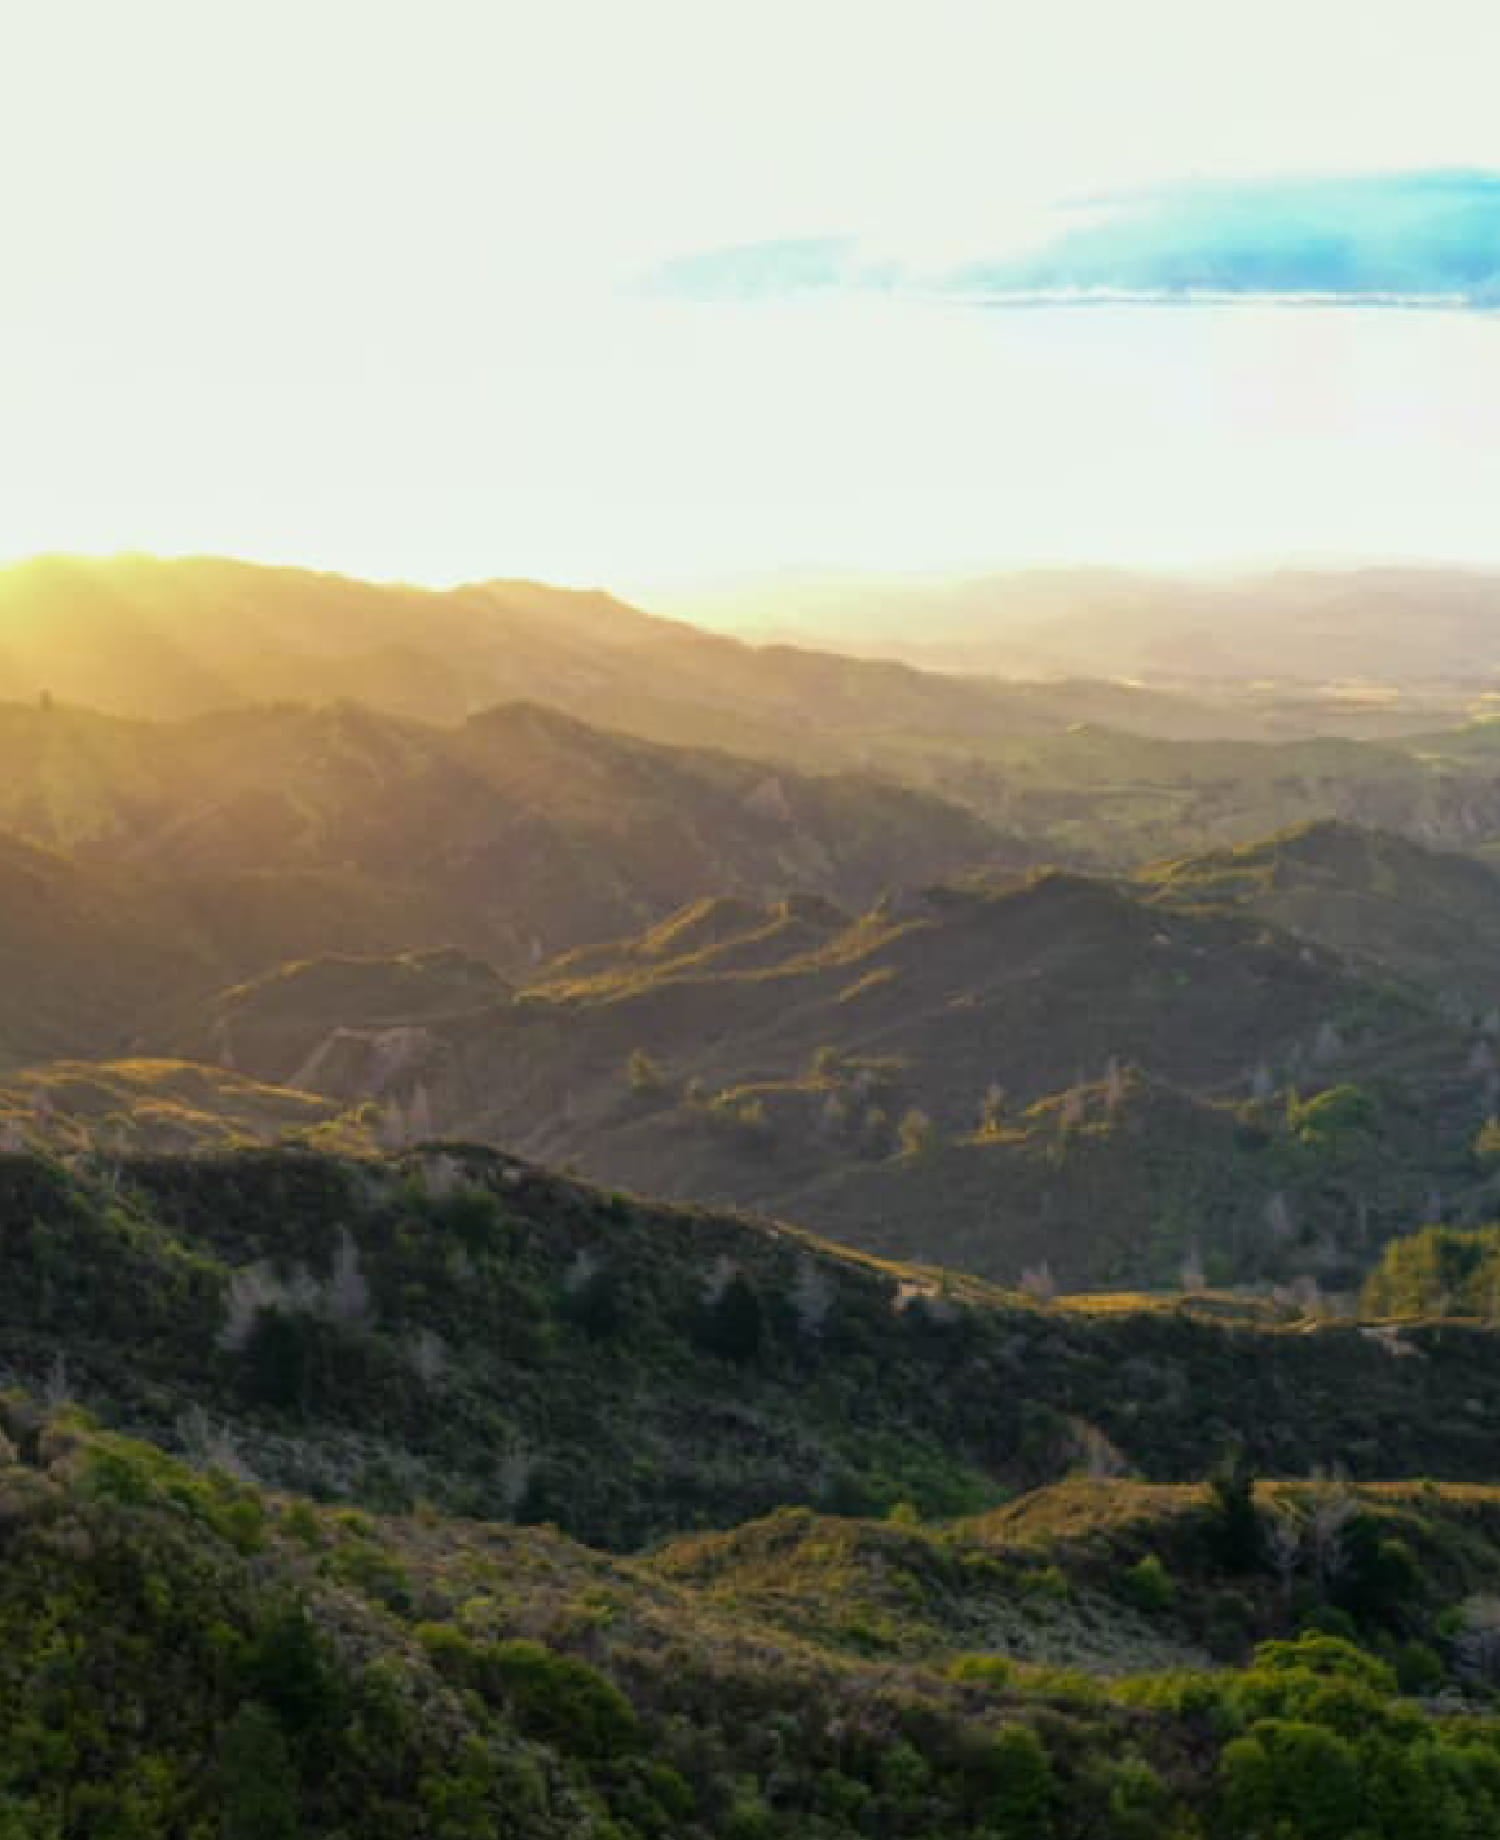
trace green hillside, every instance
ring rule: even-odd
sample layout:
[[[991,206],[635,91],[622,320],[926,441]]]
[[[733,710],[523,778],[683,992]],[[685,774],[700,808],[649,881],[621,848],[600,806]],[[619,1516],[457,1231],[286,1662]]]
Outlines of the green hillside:
[[[967,1511],[1068,1473],[1098,1442],[1127,1467],[1164,1482],[1201,1479],[1236,1436],[1268,1474],[1301,1475],[1339,1461],[1365,1477],[1426,1475],[1481,1481],[1491,1474],[1493,1413],[1500,1408],[1500,1343],[1483,1329],[1409,1327],[1394,1342],[1353,1325],[1281,1326],[1207,1296],[1164,1307],[1043,1307],[974,1280],[874,1260],[746,1216],[662,1207],[572,1183],[488,1152],[434,1148],[385,1162],[285,1150],[198,1156],[0,1160],[0,1200],[7,1223],[0,1301],[0,1365],[39,1389],[59,1384],[112,1425],[185,1449],[208,1431],[264,1481],[391,1508],[425,1499],[464,1513],[553,1522],[593,1542],[630,1546],[675,1529],[728,1525],[787,1503],[878,1513],[905,1499],[934,1514]]]
[[[1267,1833],[1470,1840],[1500,1820],[1500,1738],[1492,1604],[1500,1583],[1500,1500],[1487,1477],[1500,1398],[1500,1339],[1477,1325],[1280,1326],[1203,1301],[1132,1311],[1033,1306],[983,1286],[862,1259],[781,1227],[655,1206],[581,1187],[486,1152],[438,1146],[393,1162],[287,1153],[72,1161],[0,1156],[0,1365],[14,1385],[1,1397],[0,1818],[18,1840],[383,1836],[933,1840],[1258,1840]]]
[[[1052,1840],[1252,1840],[1267,1833],[1465,1840],[1500,1820],[1500,1725],[1490,1712],[1481,1607],[1494,1583],[1492,1492],[1263,1490],[1247,1506],[1255,1537],[1302,1526],[1308,1553],[1283,1576],[1228,1542],[1227,1498],[1100,1483],[1030,1496],[1009,1514],[937,1528],[818,1520],[796,1511],[639,1560],[608,1559],[547,1530],[327,1511],[94,1429],[72,1409],[46,1415],[11,1394],[0,1461],[8,1559],[0,1583],[7,1660],[0,1676],[0,1774],[6,1830],[22,1839],[223,1834],[231,1840],[326,1836],[637,1840],[671,1836]]]

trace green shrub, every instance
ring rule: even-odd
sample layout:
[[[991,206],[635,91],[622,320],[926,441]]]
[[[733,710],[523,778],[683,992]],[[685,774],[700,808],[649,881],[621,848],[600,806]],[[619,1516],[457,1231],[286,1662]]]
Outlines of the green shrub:
[[[1300,1141],[1314,1148],[1337,1149],[1378,1131],[1380,1123],[1379,1107],[1373,1096],[1363,1088],[1349,1083],[1327,1088],[1304,1102],[1293,1095],[1288,1100],[1288,1125]]]
[[[635,1711],[614,1683],[582,1661],[532,1640],[514,1639],[494,1645],[482,1654],[481,1679],[505,1696],[524,1732],[574,1755],[597,1758],[613,1756],[633,1748],[639,1734]]]
[[[1402,1644],[1397,1650],[1394,1660],[1398,1684],[1403,1693],[1419,1696],[1435,1693],[1443,1684],[1446,1670],[1436,1651],[1423,1642],[1412,1640]]]
[[[1500,1311],[1500,1227],[1491,1226],[1470,1230],[1433,1226],[1390,1242],[1366,1284],[1362,1302],[1367,1314],[1408,1317],[1455,1315],[1493,1319]]]
[[[1013,1677],[1013,1666],[1009,1659],[1000,1655],[977,1654],[958,1655],[950,1664],[947,1671],[950,1678],[956,1681],[982,1684],[999,1687],[1009,1684]]]
[[[249,1694],[265,1703],[275,1714],[290,1740],[315,1739],[330,1730],[342,1719],[342,1694],[321,1638],[305,1608],[294,1603],[277,1612],[258,1633],[245,1656],[244,1675]]]
[[[1144,1611],[1158,1613],[1170,1608],[1176,1600],[1176,1587],[1173,1579],[1157,1555],[1147,1554],[1135,1565],[1123,1573],[1120,1580],[1123,1591],[1128,1600]]]
[[[1347,1740],[1314,1724],[1285,1720],[1264,1720],[1225,1748],[1219,1765],[1225,1833],[1248,1840],[1284,1834],[1297,1840],[1349,1840],[1358,1833],[1361,1819],[1360,1777],[1355,1750]]]
[[[1041,1840],[1052,1832],[1052,1815],[1056,1792],[1051,1762],[1041,1741],[1029,1726],[1011,1725],[998,1732],[977,1765],[983,1788],[984,1831],[1000,1840]]]
[[[1131,1758],[1114,1766],[1110,1773],[1108,1800],[1111,1840],[1158,1840],[1168,1832],[1172,1798],[1165,1784],[1150,1764],[1139,1758]]]

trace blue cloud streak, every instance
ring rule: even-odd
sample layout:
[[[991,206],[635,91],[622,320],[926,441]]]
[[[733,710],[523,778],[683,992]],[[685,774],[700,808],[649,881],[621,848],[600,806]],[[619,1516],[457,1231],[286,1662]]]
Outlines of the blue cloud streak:
[[[1032,249],[973,261],[935,276],[919,276],[895,261],[869,262],[853,238],[833,237],[772,242],[694,253],[668,264],[651,279],[655,288],[690,298],[747,301],[835,291],[914,291],[973,302],[1019,304],[1134,299],[1173,301],[1257,299],[1500,308],[1500,172],[1431,171],[1411,173],[1184,183],[1144,192],[1083,199],[1057,211],[1055,231]]]

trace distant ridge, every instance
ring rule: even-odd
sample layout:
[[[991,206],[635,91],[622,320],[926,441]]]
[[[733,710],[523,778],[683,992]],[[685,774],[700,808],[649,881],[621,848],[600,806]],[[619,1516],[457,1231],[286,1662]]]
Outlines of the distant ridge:
[[[600,589],[565,589],[505,577],[439,590],[220,558],[46,556],[0,569],[0,700],[51,699],[127,716],[179,718],[250,703],[352,699],[412,718],[453,723],[496,703],[530,699],[651,738],[816,763],[847,763],[866,737],[902,732],[983,739],[1000,723],[1009,733],[1052,732],[1081,719],[1182,738],[1276,733],[1276,720],[1222,701],[1208,708],[1192,698],[1098,679],[1132,675],[1109,633],[1077,649],[1057,683],[983,683],[880,658],[846,656],[894,641],[914,662],[1059,677],[1058,661],[980,655],[998,637],[991,602],[1021,590],[990,586],[855,584],[843,614],[810,619],[797,644],[756,645],[630,605]],[[1094,588],[1049,581],[1028,595],[1058,614],[1093,605]],[[1131,606],[1155,604],[1156,588],[1140,583],[1127,591]],[[1110,577],[1104,599],[1127,590]]]
[[[1311,686],[1336,682],[1493,684],[1500,680],[1500,570],[1457,565],[1371,564],[1367,565],[1161,572],[1103,567],[1029,568],[968,577],[913,579],[853,575],[754,578],[703,596],[704,610],[726,627],[751,635],[773,630],[796,643],[848,646],[863,655],[895,657],[927,667],[988,671],[1007,676],[1104,676],[1173,685],[1268,679]]]

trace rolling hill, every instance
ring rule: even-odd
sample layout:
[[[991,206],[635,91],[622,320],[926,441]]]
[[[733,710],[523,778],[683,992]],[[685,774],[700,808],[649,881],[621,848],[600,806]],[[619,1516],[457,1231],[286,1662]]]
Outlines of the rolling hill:
[[[1459,853],[1429,849],[1399,836],[1352,824],[1324,820],[1255,843],[1147,868],[1137,878],[1165,904],[1180,909],[1233,909],[1253,914],[1376,969],[1385,968],[1448,996],[1455,1006],[1486,1008],[1500,998],[1500,875],[1487,863]]]
[[[141,723],[73,709],[0,706],[0,829],[54,855],[50,886],[84,902],[118,929],[134,929],[180,962],[180,987],[195,992],[302,956],[460,947],[514,971],[549,953],[653,922],[706,889],[740,890],[756,898],[800,887],[863,902],[910,875],[941,875],[982,861],[1022,857],[972,814],[922,794],[858,775],[810,776],[724,754],[667,748],[604,732],[533,704],[506,706],[443,730],[343,703],[318,710],[281,706],[177,723]],[[132,969],[116,1007],[160,1008],[161,984]],[[100,937],[96,982],[126,968]],[[85,1042],[43,1041],[47,1052],[76,1052]],[[24,903],[9,918],[25,951]],[[24,872],[39,887],[38,856]]]
[[[244,747],[257,721],[267,748],[300,746],[278,733],[293,717],[267,703],[360,703],[387,720],[387,750],[404,724],[460,732],[495,706],[534,704],[592,727],[693,750],[722,749],[767,763],[766,772],[870,772],[960,805],[1016,839],[1032,859],[1110,868],[1250,841],[1295,823],[1334,817],[1394,830],[1433,845],[1479,850],[1500,843],[1500,810],[1483,727],[1469,720],[1492,710],[1483,663],[1489,589],[1438,574],[1385,585],[1356,575],[1271,583],[1262,624],[1256,586],[1215,590],[1229,611],[1205,612],[1242,638],[1328,606],[1330,629],[1351,635],[1326,657],[1289,638],[1257,640],[1275,655],[1226,661],[1222,681],[1193,683],[1188,692],[1134,681],[1145,669],[1126,644],[1132,622],[1198,617],[1207,590],[1129,582],[1121,616],[1085,597],[1071,656],[1057,655],[1034,682],[961,675],[786,645],[757,646],[642,612],[606,595],[501,581],[442,592],[210,559],[44,558],[0,571],[0,698],[177,722],[233,710],[224,748]],[[1391,597],[1417,608],[1428,591],[1461,611],[1404,622],[1419,648],[1446,645],[1454,681],[1433,686],[1420,657],[1392,664],[1402,683],[1373,688],[1343,681],[1380,673],[1377,637]],[[30,789],[43,820],[70,800],[86,825],[114,808],[72,781],[77,762],[60,762],[61,785]],[[96,724],[92,742],[121,796],[155,797],[150,774]],[[238,791],[234,820],[247,831],[273,822],[276,791],[262,781]],[[906,630],[937,636],[947,615],[927,588],[915,600],[896,595]],[[1294,656],[1308,682],[1266,686]],[[879,596],[860,602],[878,627]]]
[[[485,990],[448,1012],[413,1004],[400,962],[316,962],[244,984],[216,999],[171,1051],[224,1055],[247,1075],[310,1086],[343,1107],[377,1106],[388,1142],[431,1129],[489,1141],[641,1191],[766,1209],[879,1253],[975,1270],[1009,1283],[1044,1267],[1059,1284],[1173,1283],[1195,1261],[1218,1280],[1300,1277],[1348,1290],[1386,1237],[1437,1211],[1471,1218],[1494,1205],[1494,1181],[1473,1145],[1500,1098],[1492,1009],[1391,978],[1366,931],[1358,954],[1293,933],[1217,894],[1183,869],[1138,884],[1047,872],[896,897],[858,915],[811,896],[768,905],[730,898],[695,903],[641,936],[564,955],[514,991]],[[1402,918],[1415,938],[1434,882],[1422,877]]]

